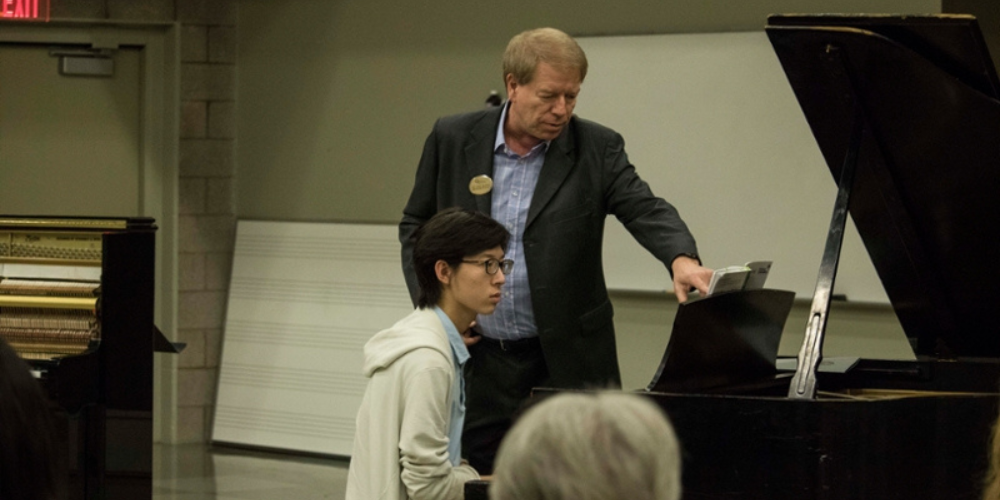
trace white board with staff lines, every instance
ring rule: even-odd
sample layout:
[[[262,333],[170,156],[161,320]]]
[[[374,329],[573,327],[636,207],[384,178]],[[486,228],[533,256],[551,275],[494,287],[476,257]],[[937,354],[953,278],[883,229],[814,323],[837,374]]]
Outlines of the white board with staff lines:
[[[212,442],[330,455],[350,456],[356,417],[367,381],[362,372],[363,345],[375,333],[386,328],[413,310],[401,270],[396,225],[239,221],[227,311],[212,436]]]

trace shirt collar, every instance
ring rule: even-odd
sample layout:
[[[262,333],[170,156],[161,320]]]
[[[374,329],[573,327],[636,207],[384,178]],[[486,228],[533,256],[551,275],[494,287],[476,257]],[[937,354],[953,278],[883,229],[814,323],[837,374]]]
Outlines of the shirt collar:
[[[502,110],[500,119],[495,138],[494,148],[493,152],[507,152],[504,130],[504,126],[510,104],[509,99],[504,105]],[[546,150],[551,142],[549,139],[535,146],[532,150],[532,153],[540,148],[544,148],[543,151]]]
[[[469,359],[470,355],[468,349],[456,327],[448,316],[439,306],[435,306],[434,309],[442,323],[446,332],[450,344],[452,349],[453,358],[457,365],[461,366]]]

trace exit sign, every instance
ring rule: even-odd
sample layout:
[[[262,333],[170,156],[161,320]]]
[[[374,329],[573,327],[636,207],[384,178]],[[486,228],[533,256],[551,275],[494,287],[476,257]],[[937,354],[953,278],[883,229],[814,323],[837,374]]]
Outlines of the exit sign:
[[[5,19],[32,20],[49,20],[49,0],[0,0],[0,18]]]

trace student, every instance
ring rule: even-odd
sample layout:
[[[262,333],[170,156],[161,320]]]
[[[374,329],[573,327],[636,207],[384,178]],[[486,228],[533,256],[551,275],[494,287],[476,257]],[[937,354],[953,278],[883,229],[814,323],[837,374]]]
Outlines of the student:
[[[52,409],[38,382],[31,374],[28,366],[4,339],[0,337],[0,500],[60,500],[65,498],[65,478],[62,474],[63,451],[58,449]]]
[[[577,393],[561,393],[550,397],[530,408],[517,422],[501,443],[490,488],[490,500],[678,500],[681,492],[681,460],[678,442],[669,422],[661,410],[647,399],[634,394],[608,392],[595,394]]]
[[[419,284],[419,297],[416,310],[390,328],[376,334],[364,347],[364,372],[369,381],[357,418],[357,425],[347,485],[346,500],[463,499],[464,483],[480,477],[476,470],[461,461],[461,435],[464,418],[464,383],[461,370],[469,355],[466,344],[475,340],[463,338],[478,314],[492,314],[500,300],[502,287],[513,263],[504,256],[510,234],[503,226],[485,215],[464,209],[445,209],[430,219],[413,234],[413,265]]]

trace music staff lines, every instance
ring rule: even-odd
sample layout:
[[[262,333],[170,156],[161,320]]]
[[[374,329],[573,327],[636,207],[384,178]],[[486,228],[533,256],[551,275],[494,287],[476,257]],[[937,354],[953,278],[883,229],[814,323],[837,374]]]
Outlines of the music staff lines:
[[[335,260],[384,260],[397,261],[400,257],[398,246],[387,246],[384,239],[358,238],[346,240],[339,238],[295,237],[284,236],[280,238],[255,236],[242,236],[240,240],[237,255],[243,256],[287,258],[301,258]]]
[[[276,344],[300,347],[340,349],[361,349],[373,333],[370,329],[350,328],[335,326],[296,325],[273,323],[230,320],[226,333],[227,341],[239,341],[269,344]]]
[[[234,277],[230,294],[232,298],[280,300],[296,302],[335,303],[366,305],[382,303],[390,304],[394,302],[409,303],[409,297],[403,287],[357,283],[333,282],[315,282],[300,280],[246,278]]]
[[[289,412],[283,412],[242,406],[221,405],[217,407],[216,418],[217,423],[231,428],[270,431],[283,434],[287,434],[328,439],[331,435],[343,437],[353,437],[353,422],[351,418],[339,418],[332,416],[320,416]]]
[[[332,394],[343,394],[354,395],[362,393],[367,380],[360,374],[351,374],[283,367],[279,370],[255,365],[250,365],[229,363],[220,374],[220,380],[235,384],[254,387],[310,391]]]

